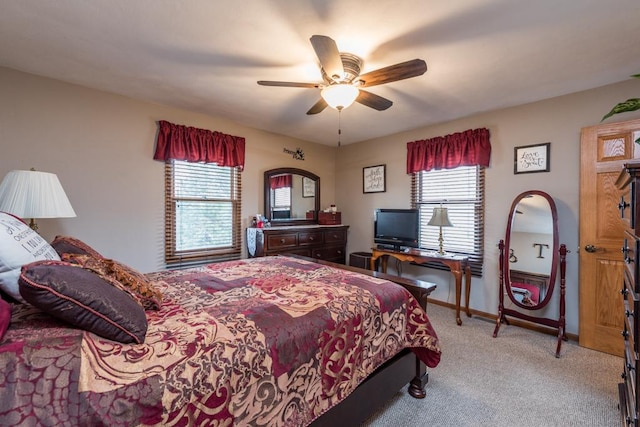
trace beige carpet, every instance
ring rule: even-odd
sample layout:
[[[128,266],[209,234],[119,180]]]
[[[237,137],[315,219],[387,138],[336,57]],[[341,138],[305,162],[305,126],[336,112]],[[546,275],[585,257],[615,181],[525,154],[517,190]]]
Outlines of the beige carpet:
[[[426,399],[413,399],[404,388],[387,404],[366,421],[363,426],[509,426],[595,426],[599,427],[619,425],[617,386],[623,366],[624,359],[580,347],[573,341],[563,342],[561,358],[555,358],[556,339],[552,336],[509,325],[503,325],[497,338],[492,337],[494,323],[487,319],[463,316],[463,325],[459,327],[455,324],[454,313],[450,308],[429,304],[428,314],[440,339],[443,353],[439,366],[429,370],[430,375]]]

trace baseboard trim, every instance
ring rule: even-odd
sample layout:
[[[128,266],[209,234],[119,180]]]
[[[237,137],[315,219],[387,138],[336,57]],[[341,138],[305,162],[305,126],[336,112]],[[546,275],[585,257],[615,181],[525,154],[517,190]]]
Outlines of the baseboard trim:
[[[531,323],[520,319],[509,317],[509,324],[538,332],[539,332],[554,336],[557,336],[557,330],[536,324]],[[469,309],[473,316],[476,316],[494,323],[496,322],[497,315],[495,314],[483,312],[479,310]],[[450,303],[430,298],[427,298],[428,304],[432,304],[446,307],[455,310],[456,306]],[[567,339],[577,342],[579,339],[578,335],[566,333]],[[464,323],[465,314],[462,318]]]

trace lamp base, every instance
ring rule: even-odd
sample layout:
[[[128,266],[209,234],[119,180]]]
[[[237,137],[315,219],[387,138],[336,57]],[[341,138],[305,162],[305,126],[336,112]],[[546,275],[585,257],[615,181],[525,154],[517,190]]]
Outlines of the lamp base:
[[[438,254],[441,255],[446,255],[446,253],[443,249],[443,241],[442,226],[440,226],[439,235],[439,240],[438,238],[439,244],[439,249]]]
[[[34,218],[31,218],[29,224],[30,228],[37,232],[38,231],[38,227],[37,223],[36,223]]]

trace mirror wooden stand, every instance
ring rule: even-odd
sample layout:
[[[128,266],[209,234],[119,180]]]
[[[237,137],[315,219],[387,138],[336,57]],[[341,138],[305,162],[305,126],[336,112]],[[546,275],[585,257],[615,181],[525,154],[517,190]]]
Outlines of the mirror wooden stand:
[[[514,317],[556,329],[558,338],[555,357],[560,357],[561,343],[566,340],[565,298],[566,246],[558,243],[557,211],[554,201],[548,194],[541,191],[535,190],[524,192],[517,196],[512,204],[508,222],[505,240],[499,241],[499,284],[500,288],[498,314],[493,335],[496,338],[502,322],[509,324],[507,316]],[[560,274],[559,317],[555,319],[525,313],[520,310],[538,311],[548,305],[556,288],[558,267]],[[509,299],[519,310],[505,306],[505,293]]]

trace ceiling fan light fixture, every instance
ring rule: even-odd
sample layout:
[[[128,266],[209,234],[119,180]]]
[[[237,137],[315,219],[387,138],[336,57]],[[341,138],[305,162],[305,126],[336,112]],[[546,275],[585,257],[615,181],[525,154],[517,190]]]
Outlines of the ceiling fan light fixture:
[[[340,110],[349,107],[355,100],[358,96],[359,92],[358,88],[355,87],[350,84],[336,84],[325,87],[321,92],[321,96],[327,103],[331,107],[337,110]]]
[[[380,68],[360,75],[364,60],[355,55],[347,52],[340,52],[334,40],[327,36],[319,35],[313,35],[310,40],[319,62],[318,64],[322,75],[322,83],[312,83],[281,81],[258,81],[259,85],[267,86],[309,88],[323,88],[320,99],[305,113],[309,115],[318,114],[329,106],[339,111],[350,106],[353,102],[357,102],[365,106],[378,111],[386,110],[393,105],[392,101],[368,91],[369,87],[393,82],[423,75],[427,70],[426,62],[421,59],[415,59]]]

